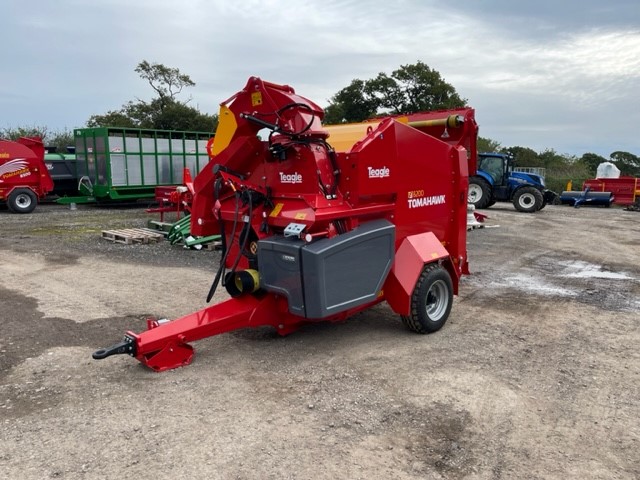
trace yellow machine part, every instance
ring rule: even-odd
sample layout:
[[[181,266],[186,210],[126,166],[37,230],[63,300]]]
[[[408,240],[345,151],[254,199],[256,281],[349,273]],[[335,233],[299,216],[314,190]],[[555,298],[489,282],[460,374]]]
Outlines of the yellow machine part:
[[[380,122],[364,122],[362,123],[356,123],[329,125],[323,125],[323,129],[329,132],[329,136],[328,141],[336,151],[342,152],[346,152],[350,151],[354,144],[364,138],[368,133],[376,128]],[[396,117],[395,120],[401,123],[407,124],[415,128],[440,126],[453,128],[461,126],[457,115],[450,115],[444,118],[420,121],[409,121],[409,117]]]
[[[379,121],[375,123],[359,123],[328,125],[323,125],[323,129],[329,132],[329,136],[328,141],[333,148],[339,152],[346,152],[350,151],[354,144],[364,138],[370,130],[374,129],[379,125]]]
[[[216,155],[223,151],[230,143],[237,128],[237,122],[234,114],[226,105],[221,105],[219,112],[219,122],[216,131],[212,147],[209,153],[211,156]]]

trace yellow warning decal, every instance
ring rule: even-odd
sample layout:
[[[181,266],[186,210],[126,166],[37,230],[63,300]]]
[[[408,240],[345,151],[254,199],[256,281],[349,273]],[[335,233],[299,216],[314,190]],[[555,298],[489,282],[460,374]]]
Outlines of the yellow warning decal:
[[[284,205],[283,203],[277,203],[272,211],[269,216],[271,217],[275,217],[278,216]]]
[[[297,213],[294,218],[297,220],[303,220],[305,219],[307,214],[302,212],[298,213]]]
[[[251,98],[252,106],[262,105],[262,95],[260,91],[259,91],[251,94]]]

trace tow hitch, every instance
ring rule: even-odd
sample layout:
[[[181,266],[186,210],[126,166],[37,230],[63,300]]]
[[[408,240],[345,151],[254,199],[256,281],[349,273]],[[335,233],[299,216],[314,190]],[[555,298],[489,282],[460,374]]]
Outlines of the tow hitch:
[[[111,346],[111,347],[100,349],[96,351],[92,354],[93,359],[100,360],[108,357],[113,355],[122,354],[128,354],[134,357],[136,356],[136,343],[134,338],[128,335],[125,335],[124,340],[121,342]]]

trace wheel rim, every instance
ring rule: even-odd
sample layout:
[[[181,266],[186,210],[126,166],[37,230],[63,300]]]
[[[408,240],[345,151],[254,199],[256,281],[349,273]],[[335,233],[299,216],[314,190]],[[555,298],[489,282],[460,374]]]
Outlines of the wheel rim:
[[[441,280],[436,280],[430,287],[426,297],[426,312],[429,319],[435,322],[439,321],[444,315],[446,313],[449,301],[447,284]]]
[[[535,198],[533,194],[529,193],[525,193],[520,196],[520,197],[518,201],[521,207],[526,208],[528,208],[534,205],[535,205]]]
[[[26,209],[30,207],[32,202],[31,198],[26,194],[19,194],[16,198],[16,205],[21,209]]]
[[[468,202],[471,203],[475,203],[479,201],[482,197],[482,193],[483,195],[482,189],[479,185],[475,184],[471,184],[469,185],[468,194]]]

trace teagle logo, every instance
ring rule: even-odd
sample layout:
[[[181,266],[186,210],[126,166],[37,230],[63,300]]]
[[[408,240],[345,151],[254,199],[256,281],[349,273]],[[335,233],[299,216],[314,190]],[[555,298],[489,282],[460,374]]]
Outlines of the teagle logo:
[[[390,177],[390,170],[388,167],[384,166],[380,168],[367,167],[368,169],[368,177],[371,178],[383,178]]]
[[[302,175],[297,172],[295,172],[291,174],[286,174],[282,172],[279,172],[280,178],[281,183],[286,184],[301,184],[302,182]]]

